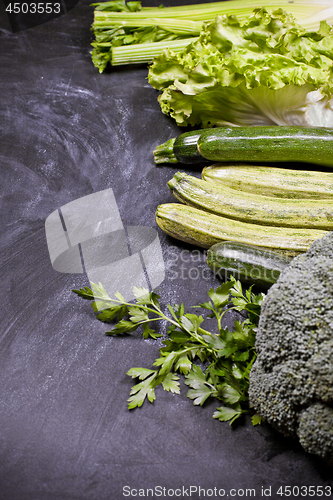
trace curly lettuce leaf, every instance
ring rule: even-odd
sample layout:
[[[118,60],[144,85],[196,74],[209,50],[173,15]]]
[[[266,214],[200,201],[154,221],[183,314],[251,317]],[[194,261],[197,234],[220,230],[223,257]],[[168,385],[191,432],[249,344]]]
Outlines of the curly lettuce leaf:
[[[285,125],[322,126],[333,127],[333,102],[331,98],[333,86],[333,30],[323,21],[318,32],[308,32],[294,21],[293,17],[280,9],[270,13],[263,9],[256,9],[246,20],[241,21],[235,16],[217,16],[213,22],[205,24],[198,41],[191,44],[178,54],[167,50],[155,59],[149,70],[149,82],[155,88],[162,91],[159,100],[163,112],[173,117],[179,126],[204,126]]]

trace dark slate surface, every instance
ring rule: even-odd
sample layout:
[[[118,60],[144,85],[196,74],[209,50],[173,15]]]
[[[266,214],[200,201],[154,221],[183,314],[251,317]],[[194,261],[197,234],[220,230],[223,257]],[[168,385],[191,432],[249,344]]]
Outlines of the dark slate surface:
[[[156,91],[146,82],[147,68],[143,66],[124,68],[100,75],[90,61],[92,9],[87,0],[79,2],[70,12],[46,24],[13,34],[1,3],[0,30],[0,88],[1,250],[0,254],[2,301],[0,367],[1,402],[0,443],[0,499],[8,500],[115,500],[143,495],[150,498],[190,497],[190,486],[204,489],[215,498],[214,488],[225,490],[225,497],[245,498],[247,489],[256,489],[256,498],[263,498],[261,488],[272,488],[271,498],[284,498],[277,495],[278,486],[331,485],[332,471],[315,458],[305,454],[298,444],[283,438],[266,425],[254,428],[247,419],[233,429],[211,418],[215,404],[197,409],[186,397],[186,387],[178,397],[158,389],[156,402],[133,412],[128,411],[126,402],[133,381],[125,373],[132,366],[150,367],[157,354],[159,344],[136,337],[106,338],[104,325],[95,320],[90,307],[72,293],[70,289],[89,284],[85,275],[58,273],[52,268],[46,244],[44,225],[49,214],[66,203],[88,194],[112,187],[125,225],[144,225],[155,228],[154,215],[157,204],[172,201],[165,184],[175,169],[154,167],[152,152],[156,145],[178,133],[176,125],[160,112]],[[160,288],[164,303],[184,301],[187,306],[205,301],[208,288],[218,284],[207,271],[202,253],[200,261],[183,252],[187,248],[166,237],[159,231],[166,264],[171,260],[171,250],[177,258],[173,271],[169,270]],[[193,267],[201,277],[195,280],[180,274],[182,263],[188,271]],[[193,493],[190,498],[204,498],[204,491]],[[125,485],[136,490],[126,497]],[[147,488],[155,489],[154,497]]]

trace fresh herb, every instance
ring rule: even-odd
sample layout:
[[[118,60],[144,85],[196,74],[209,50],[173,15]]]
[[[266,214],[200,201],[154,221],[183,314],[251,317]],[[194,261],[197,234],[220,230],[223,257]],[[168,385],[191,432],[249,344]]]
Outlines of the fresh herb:
[[[94,20],[92,29],[95,39],[93,43],[92,59],[94,64],[100,72],[104,71],[109,63],[114,65],[151,62],[155,56],[160,55],[168,46],[174,51],[178,51],[184,48],[198,36],[203,22],[213,20],[216,16],[225,14],[236,15],[241,19],[249,15],[255,7],[258,7],[258,2],[253,0],[233,0],[200,4],[171,7],[143,7],[140,1],[113,0],[113,1],[94,3]],[[332,14],[328,9],[331,5],[331,0],[267,0],[263,3],[267,7],[287,9],[303,27],[309,30],[317,30],[321,20],[332,21]]]
[[[203,309],[206,313],[206,317],[192,313],[185,313],[184,305],[167,305],[168,315],[163,311],[157,293],[134,287],[135,303],[126,302],[120,293],[115,293],[115,298],[111,298],[101,284],[92,284],[92,289],[86,287],[73,291],[84,299],[93,300],[92,305],[99,321],[115,323],[106,335],[115,335],[133,332],[139,327],[143,327],[143,337],[156,339],[162,335],[153,328],[154,321],[168,323],[167,332],[160,349],[160,356],[155,361],[152,369],[134,367],[127,374],[138,382],[132,388],[128,402],[129,409],[140,407],[146,398],[152,403],[155,399],[155,388],[161,384],[164,390],[179,394],[180,388],[178,373],[185,376],[185,383],[189,388],[187,395],[195,405],[203,405],[208,398],[215,398],[222,403],[212,416],[218,420],[232,422],[249,410],[248,398],[249,374],[256,355],[254,347],[256,331],[261,307],[264,297],[262,293],[254,294],[251,288],[243,292],[241,283],[233,278],[214,290],[210,289],[208,293],[209,301],[194,307]],[[235,321],[234,331],[223,327],[223,317],[231,310],[239,311],[244,317],[244,321]],[[215,319],[216,332],[208,331],[202,327],[204,320]],[[254,425],[260,422],[259,415],[252,415],[252,421]]]

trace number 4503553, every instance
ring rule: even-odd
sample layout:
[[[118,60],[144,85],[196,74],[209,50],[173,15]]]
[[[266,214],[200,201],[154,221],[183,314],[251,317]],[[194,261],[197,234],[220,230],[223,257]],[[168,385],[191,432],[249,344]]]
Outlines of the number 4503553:
[[[332,495],[332,487],[329,485],[325,486],[280,486],[277,491],[277,495],[288,497],[292,496],[292,498],[305,497],[303,496],[311,497],[315,497],[316,499],[320,497],[327,497]]]
[[[49,2],[45,3],[40,2],[36,3],[23,3],[15,2],[13,3],[9,3],[6,8],[6,12],[13,14],[22,14],[20,13],[26,14],[30,13],[31,14],[42,14],[44,13],[49,14],[53,13],[57,14],[61,12],[61,3],[53,3]]]

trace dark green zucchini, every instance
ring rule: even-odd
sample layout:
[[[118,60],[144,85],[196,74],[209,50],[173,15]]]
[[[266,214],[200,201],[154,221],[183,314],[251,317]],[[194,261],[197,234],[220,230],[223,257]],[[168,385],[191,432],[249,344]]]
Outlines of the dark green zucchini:
[[[231,161],[268,162],[302,162],[333,167],[333,129],[320,128],[265,126],[260,127],[244,127],[209,129],[202,132],[198,140],[198,150],[203,157],[209,160],[227,162]]]
[[[197,145],[201,134],[200,130],[196,130],[187,132],[160,145],[154,150],[154,160],[156,164],[167,163],[188,163],[192,164],[197,163],[205,163],[206,161],[199,153]]]
[[[218,243],[214,245],[208,250],[207,259],[208,266],[212,269],[214,273],[224,280],[229,279],[231,275],[243,282],[255,284],[259,286],[267,288],[276,282],[281,272],[288,266],[292,259],[269,250],[264,250],[257,247],[229,241],[231,242]]]
[[[195,163],[206,160],[217,162],[247,162],[251,163],[266,162],[305,162],[327,167],[333,167],[333,129],[321,127],[312,128],[292,126],[249,126],[247,127],[222,127],[189,132],[182,134],[175,139],[161,145],[154,151],[156,163]],[[197,139],[197,148],[194,146]]]

